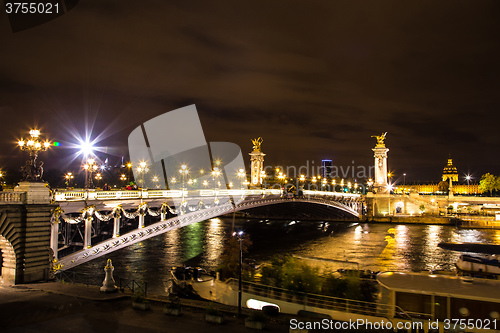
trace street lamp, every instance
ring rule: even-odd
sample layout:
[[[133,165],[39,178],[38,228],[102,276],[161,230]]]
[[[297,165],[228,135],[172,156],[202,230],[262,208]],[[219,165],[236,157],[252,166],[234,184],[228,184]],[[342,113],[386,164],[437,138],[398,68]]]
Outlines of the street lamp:
[[[403,173],[404,179],[404,186],[406,183],[406,173]]]
[[[465,177],[467,181],[467,184],[469,187],[470,181],[472,178],[470,175],[465,175],[467,176]]]
[[[89,158],[87,161],[83,166],[86,172],[86,185],[85,187],[90,189],[94,188],[92,173],[96,171],[98,168],[98,167],[94,159],[93,158]]]
[[[121,174],[120,179],[123,183],[124,186],[127,179],[126,175],[125,174]]]
[[[149,173],[149,169],[146,162],[143,161],[139,163],[139,167],[137,169],[138,172],[141,176],[141,183],[143,189],[144,187],[144,176],[148,171]]]
[[[23,176],[25,181],[42,181],[43,169],[43,162],[41,161],[37,162],[38,154],[43,151],[46,151],[50,146],[50,142],[46,141],[42,142],[39,138],[40,134],[40,131],[36,129],[29,130],[30,138],[27,142],[23,139],[18,141],[18,145],[21,150],[29,152],[29,158],[26,164],[23,168]]]
[[[131,175],[132,163],[130,162],[129,161],[126,165],[127,169],[128,169],[127,174],[128,172],[128,179],[131,179]]]
[[[239,169],[237,175],[240,179],[241,190],[242,188],[243,190],[243,179],[246,178],[246,174],[244,169]]]
[[[261,170],[260,175],[261,181],[261,185],[263,184],[265,179],[267,176],[266,172],[263,170]]]
[[[371,177],[367,182],[368,188],[371,189],[374,183]]]
[[[238,316],[241,316],[241,312],[242,306],[241,308],[242,294],[242,256],[243,258],[242,247],[243,235],[244,235],[243,231],[238,231],[240,232],[233,232],[233,236],[236,237],[239,242],[239,268],[238,289]]]
[[[71,182],[73,178],[74,180],[74,174],[73,176],[72,172],[68,172],[65,176],[66,182],[67,187],[71,187]]]
[[[281,172],[279,172],[278,177],[281,188],[284,189],[284,185],[286,181],[286,175],[285,175]],[[282,194],[284,194],[283,192]]]
[[[212,173],[213,180],[214,184],[214,192],[216,188],[216,177],[218,181],[218,177],[221,175],[221,170],[220,172],[219,167],[214,167]],[[217,161],[216,164],[219,165],[220,163],[220,161]],[[218,183],[220,187],[220,182],[218,182]]]
[[[182,185],[184,191],[185,183],[185,178],[189,172],[189,171],[186,164],[182,164],[184,165],[181,165],[181,170],[180,168],[179,172],[182,176]]]
[[[159,177],[156,175],[152,177],[152,181],[154,184],[154,186],[157,190],[159,187],[159,185],[157,184],[159,181]]]
[[[175,184],[177,183],[177,179],[174,177],[172,177],[171,180],[172,185],[174,185],[171,187],[175,189]]]
[[[95,177],[95,179],[97,180],[98,188],[100,185],[100,181],[102,180],[102,176],[101,173],[97,173]]]

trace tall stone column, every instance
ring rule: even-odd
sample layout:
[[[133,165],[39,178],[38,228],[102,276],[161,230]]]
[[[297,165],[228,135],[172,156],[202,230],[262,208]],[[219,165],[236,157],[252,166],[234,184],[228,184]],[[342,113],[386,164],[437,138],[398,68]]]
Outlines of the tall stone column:
[[[384,135],[379,136],[375,136],[377,139],[377,145],[372,150],[374,151],[375,167],[375,172],[374,187],[377,193],[384,193],[389,192],[388,188],[387,173],[387,152],[390,150],[384,145],[384,140],[387,133],[382,134]]]
[[[59,224],[59,220],[56,220],[52,222],[51,229],[50,243],[50,247],[53,251],[53,255],[55,260],[58,260],[58,242]]]
[[[115,238],[120,236],[120,216],[116,216],[115,215],[114,220],[113,237]]]
[[[92,246],[91,243],[91,236],[92,220],[93,220],[92,216],[90,216],[85,219],[84,232],[84,249],[89,248]]]
[[[262,138],[252,140],[253,145],[253,151],[249,154],[251,157],[251,186],[260,186],[263,182],[262,173],[264,169],[264,158],[265,154],[261,151],[261,145],[263,141]]]

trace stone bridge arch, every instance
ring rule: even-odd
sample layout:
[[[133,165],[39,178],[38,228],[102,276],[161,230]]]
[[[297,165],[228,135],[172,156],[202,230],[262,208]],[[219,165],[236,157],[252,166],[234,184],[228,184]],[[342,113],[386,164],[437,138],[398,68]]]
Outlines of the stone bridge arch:
[[[12,284],[15,282],[16,258],[14,247],[12,245],[4,236],[0,235],[0,257],[1,255],[0,262],[0,278],[1,283]]]
[[[0,205],[0,249],[2,256],[1,276],[0,276],[2,284],[9,284],[28,283],[38,281],[47,281],[49,278],[51,263],[51,256],[49,243],[50,239],[50,223],[51,211],[54,207],[50,205],[38,205],[8,204],[6,205]]]

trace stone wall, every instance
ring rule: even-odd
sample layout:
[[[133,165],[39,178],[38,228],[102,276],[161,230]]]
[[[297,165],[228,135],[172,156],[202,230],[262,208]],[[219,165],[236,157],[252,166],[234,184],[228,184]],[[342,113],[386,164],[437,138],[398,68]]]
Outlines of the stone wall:
[[[4,283],[12,284],[27,283],[38,281],[46,281],[49,277],[49,272],[51,260],[50,249],[50,239],[51,225],[50,223],[51,211],[55,206],[49,205],[29,205],[13,204],[13,205],[0,205],[0,246],[3,256],[2,273],[1,277]]]

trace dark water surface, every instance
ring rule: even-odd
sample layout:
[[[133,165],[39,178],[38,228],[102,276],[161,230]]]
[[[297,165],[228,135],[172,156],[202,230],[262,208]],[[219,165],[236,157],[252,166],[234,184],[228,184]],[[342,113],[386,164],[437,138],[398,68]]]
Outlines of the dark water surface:
[[[259,262],[265,261],[277,254],[288,254],[327,259],[346,260],[351,263],[340,263],[328,264],[330,269],[347,268],[357,268],[378,271],[396,270],[400,271],[453,270],[459,253],[437,248],[439,242],[475,242],[500,244],[500,230],[488,230],[458,229],[452,226],[395,224],[337,223],[255,220],[236,220],[236,228],[250,234],[253,244],[247,256]],[[171,267],[186,264],[212,270],[218,266],[225,241],[232,233],[232,219],[223,217],[197,223],[158,236],[130,246],[71,269],[80,274],[87,274],[97,279],[104,278],[103,268],[107,259],[112,259],[115,268],[114,275],[117,282],[119,278],[147,281],[149,292],[158,294],[165,293],[169,285],[169,274]]]

